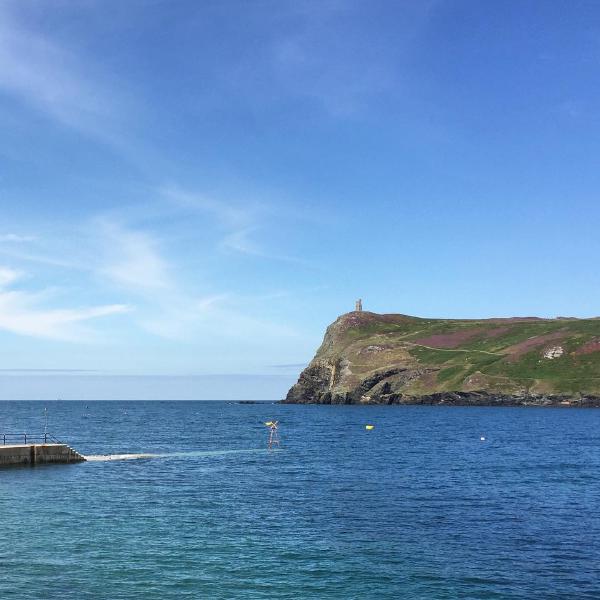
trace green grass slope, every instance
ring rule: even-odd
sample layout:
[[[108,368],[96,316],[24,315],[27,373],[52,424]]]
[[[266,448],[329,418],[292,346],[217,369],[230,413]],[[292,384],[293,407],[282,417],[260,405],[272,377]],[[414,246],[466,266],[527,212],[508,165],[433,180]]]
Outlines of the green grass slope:
[[[366,312],[353,312],[342,316],[328,328],[325,338],[314,359],[287,396],[289,401],[318,401],[328,394],[338,401],[381,402],[395,395],[415,397],[450,392],[480,392],[520,396],[600,395],[600,319],[555,319],[523,318],[474,320],[428,319],[397,315],[382,315]]]

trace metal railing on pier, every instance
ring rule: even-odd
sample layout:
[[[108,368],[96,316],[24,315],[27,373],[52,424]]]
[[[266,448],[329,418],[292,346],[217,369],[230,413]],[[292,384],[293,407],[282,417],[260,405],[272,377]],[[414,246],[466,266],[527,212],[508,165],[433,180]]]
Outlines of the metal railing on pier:
[[[21,433],[0,433],[0,442],[4,445],[17,445],[23,443],[24,445],[31,444],[63,443],[50,433],[35,434]]]

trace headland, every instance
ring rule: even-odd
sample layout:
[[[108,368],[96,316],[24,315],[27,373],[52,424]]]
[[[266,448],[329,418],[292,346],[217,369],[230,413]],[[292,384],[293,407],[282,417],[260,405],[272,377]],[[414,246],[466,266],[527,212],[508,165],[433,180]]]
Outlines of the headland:
[[[343,315],[328,327],[323,341],[315,356],[288,393],[284,403],[348,404],[431,404],[497,406],[557,406],[600,407],[600,318],[579,319],[567,317],[548,319],[533,317],[498,318],[474,320],[422,318],[399,314],[380,314],[364,311],[357,302],[357,310]]]

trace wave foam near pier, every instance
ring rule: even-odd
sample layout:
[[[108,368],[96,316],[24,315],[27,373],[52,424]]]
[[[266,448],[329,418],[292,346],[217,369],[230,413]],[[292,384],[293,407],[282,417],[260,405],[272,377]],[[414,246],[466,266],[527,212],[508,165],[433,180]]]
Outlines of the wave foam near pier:
[[[87,461],[97,462],[125,460],[148,459],[182,457],[203,457],[218,456],[230,454],[249,453],[265,452],[267,449],[243,449],[241,450],[228,450],[206,451],[177,452],[173,453],[134,453],[120,454],[98,455],[91,455],[85,456]]]

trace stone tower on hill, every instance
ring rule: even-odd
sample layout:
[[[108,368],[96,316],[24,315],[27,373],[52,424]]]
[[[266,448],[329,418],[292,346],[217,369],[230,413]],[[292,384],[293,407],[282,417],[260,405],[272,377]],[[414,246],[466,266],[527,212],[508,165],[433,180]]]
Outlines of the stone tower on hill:
[[[358,299],[355,303],[355,311],[357,312],[361,312],[362,310],[362,299]]]

